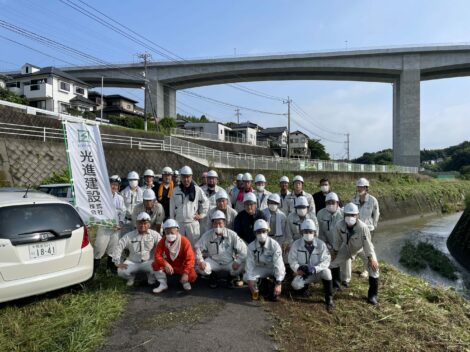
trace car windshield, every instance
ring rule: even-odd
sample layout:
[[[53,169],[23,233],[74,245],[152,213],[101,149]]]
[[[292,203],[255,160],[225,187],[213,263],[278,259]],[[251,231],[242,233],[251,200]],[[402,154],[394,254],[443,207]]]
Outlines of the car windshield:
[[[25,234],[45,231],[49,231],[57,235],[63,235],[83,226],[83,222],[74,208],[65,204],[30,204],[5,207],[0,208],[0,238],[10,238],[20,234]]]

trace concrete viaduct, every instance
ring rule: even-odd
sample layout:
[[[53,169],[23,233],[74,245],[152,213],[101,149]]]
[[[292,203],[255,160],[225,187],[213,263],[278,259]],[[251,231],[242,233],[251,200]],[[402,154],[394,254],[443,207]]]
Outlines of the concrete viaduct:
[[[420,162],[420,81],[465,76],[470,76],[470,45],[454,45],[379,49],[261,56],[176,61],[172,62],[153,62],[148,64],[148,79],[153,104],[156,105],[157,116],[176,116],[176,90],[181,89],[227,83],[278,80],[342,80],[393,83],[393,147],[395,164],[409,166],[418,166]],[[104,85],[108,87],[129,87],[134,88],[143,86],[143,63],[118,65],[73,67],[63,69],[93,86],[101,86],[101,77],[104,77]]]

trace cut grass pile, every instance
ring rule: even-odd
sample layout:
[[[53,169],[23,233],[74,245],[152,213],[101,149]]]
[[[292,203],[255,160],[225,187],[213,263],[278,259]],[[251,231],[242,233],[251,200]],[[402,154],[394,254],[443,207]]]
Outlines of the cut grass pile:
[[[81,287],[69,288],[43,295],[0,305],[0,351],[23,351],[32,352],[39,351],[43,352],[64,351],[94,351],[103,340],[109,324],[118,318],[123,310],[127,300],[123,293],[126,289],[125,282],[121,279],[113,275],[108,277],[104,272],[99,272],[99,280],[89,282]]]
[[[412,270],[417,271],[423,270],[429,265],[430,268],[442,275],[442,276],[451,280],[457,280],[456,268],[448,257],[433,246],[432,244],[424,242],[420,242],[416,245],[410,241],[406,241],[400,252],[400,258],[399,262],[406,267]]]
[[[350,288],[335,294],[336,309],[330,314],[324,309],[322,284],[315,284],[308,298],[297,298],[286,293],[289,298],[275,304],[267,304],[266,308],[272,312],[275,320],[270,333],[282,351],[359,351],[363,352],[372,351],[470,351],[470,304],[461,295],[449,289],[431,287],[427,282],[400,272],[391,266],[381,262],[381,274],[378,306],[372,306],[366,303],[368,281],[354,274]],[[359,270],[360,261],[356,260],[355,268]]]

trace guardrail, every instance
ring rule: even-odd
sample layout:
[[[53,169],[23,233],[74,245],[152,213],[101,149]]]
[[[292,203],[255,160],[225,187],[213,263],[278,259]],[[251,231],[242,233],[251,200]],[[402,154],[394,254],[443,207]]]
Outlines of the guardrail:
[[[224,140],[220,139],[219,135],[203,132],[183,129],[177,128],[170,128],[170,134],[176,136],[191,138],[195,138],[215,141],[222,142],[237,143],[241,144],[254,145],[245,139],[247,138],[241,138],[229,136],[225,135]],[[255,145],[262,147],[269,147],[269,143],[266,141],[257,141]]]

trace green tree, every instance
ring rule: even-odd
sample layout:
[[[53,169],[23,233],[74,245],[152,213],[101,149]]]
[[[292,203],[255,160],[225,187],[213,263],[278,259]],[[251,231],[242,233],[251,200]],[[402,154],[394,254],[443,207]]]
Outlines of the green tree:
[[[372,153],[365,153],[360,157],[352,160],[353,163],[366,164],[368,164],[389,165],[393,163],[393,153],[392,149],[385,149],[380,151]]]
[[[168,117],[164,117],[159,123],[159,125],[160,127],[165,129],[176,128],[176,121],[174,118]]]
[[[29,105],[29,102],[27,98],[23,96],[20,96],[12,92],[5,88],[0,88],[0,100],[3,100],[8,101],[14,103],[25,105]]]
[[[313,159],[330,160],[330,155],[326,152],[325,147],[319,140],[311,139],[309,139],[308,143],[308,147],[310,150],[310,158]]]

